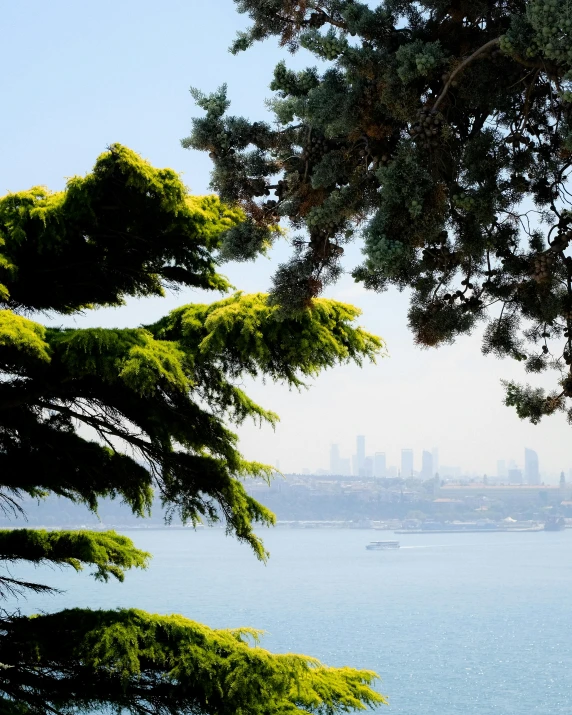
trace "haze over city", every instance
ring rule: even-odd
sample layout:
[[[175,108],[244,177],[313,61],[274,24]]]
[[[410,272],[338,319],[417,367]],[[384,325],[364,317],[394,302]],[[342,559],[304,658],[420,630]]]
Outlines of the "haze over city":
[[[38,183],[61,189],[67,176],[89,172],[96,156],[115,140],[132,147],[157,166],[169,166],[183,173],[185,182],[197,193],[208,192],[210,161],[204,154],[183,150],[177,140],[188,134],[191,118],[200,114],[188,91],[190,84],[208,92],[228,81],[231,110],[239,115],[263,117],[271,69],[282,57],[283,52],[270,41],[233,58],[226,49],[247,20],[236,13],[232,0],[209,3],[181,2],[170,2],[162,14],[153,13],[151,3],[101,3],[95,8],[65,1],[53,6],[37,6],[32,17],[23,5],[13,4],[5,10],[9,24],[27,26],[26,47],[13,35],[5,38],[0,50],[6,66],[16,62],[20,71],[4,78],[18,112],[3,112],[0,125],[5,141],[0,178],[0,191],[16,191]],[[400,449],[406,445],[418,453],[439,444],[443,462],[472,472],[493,474],[499,458],[521,462],[524,446],[537,450],[544,472],[554,475],[569,468],[569,429],[563,416],[548,417],[538,427],[519,421],[513,409],[502,406],[501,377],[528,381],[520,364],[482,356],[479,332],[436,350],[418,349],[406,327],[407,295],[392,290],[380,295],[366,291],[347,275],[325,295],[356,304],[363,310],[362,325],[385,339],[389,356],[374,365],[340,367],[321,375],[306,392],[289,391],[281,385],[246,384],[250,395],[281,416],[277,429],[246,424],[239,430],[244,455],[279,466],[286,472],[325,468],[330,443],[338,443],[343,452],[350,455],[356,434],[364,434],[374,449],[388,452],[396,464]],[[82,318],[54,319],[57,324],[117,326],[134,326],[157,318],[170,308],[192,300],[212,301],[215,296],[183,291],[164,300],[150,299],[132,302],[126,310],[99,310]],[[291,250],[283,241],[268,259],[260,258],[253,264],[230,264],[223,269],[237,288],[246,291],[267,291],[273,271]],[[348,248],[344,261],[349,269],[361,260],[359,245]],[[294,68],[316,63],[303,50],[288,61]],[[37,85],[38,67],[50,67],[50,82]],[[161,43],[162,52],[140,53],[139,47]],[[216,34],[204,34],[202,27],[217,26]],[[73,56],[82,56],[82,64],[74,67]],[[127,34],[120,29],[128,21],[132,31]],[[196,56],[201,56],[200,74],[196,66]],[[43,30],[48,22],[52,30],[48,36]],[[168,33],[170,40],[166,45],[161,39]],[[246,72],[249,82],[239,81]],[[49,111],[36,110],[42,103]]]
[[[313,469],[303,466],[301,474],[334,475],[361,478],[404,478],[415,477],[426,480],[436,477],[450,482],[483,481],[492,484],[520,484],[535,485],[560,483],[564,472],[564,479],[572,480],[572,469],[558,473],[549,473],[541,468],[537,452],[529,448],[524,449],[520,460],[501,458],[497,459],[494,469],[489,473],[481,473],[464,466],[450,464],[442,461],[439,448],[435,446],[417,453],[413,449],[405,447],[398,451],[378,451],[376,444],[367,443],[364,435],[356,435],[354,449],[349,453],[342,452],[338,443],[330,444],[329,455],[324,457],[323,466]],[[279,461],[275,466],[280,469]]]

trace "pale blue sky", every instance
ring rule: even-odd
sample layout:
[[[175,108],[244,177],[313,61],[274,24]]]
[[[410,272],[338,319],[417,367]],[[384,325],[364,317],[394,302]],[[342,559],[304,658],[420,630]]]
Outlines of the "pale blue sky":
[[[25,3],[8,3],[3,9],[3,39],[0,50],[3,73],[3,107],[0,116],[2,151],[0,190],[3,194],[41,183],[60,190],[68,176],[88,172],[98,154],[114,141],[126,144],[158,166],[169,166],[183,173],[184,181],[197,193],[207,192],[210,161],[206,156],[181,149],[179,140],[188,134],[191,116],[198,114],[187,88],[194,85],[207,92],[227,81],[234,113],[259,118],[265,114],[264,102],[274,66],[286,53],[269,42],[235,58],[226,51],[237,30],[245,27],[246,19],[236,13],[232,0],[164,0],[160,3],[141,0],[85,2],[58,0],[50,4],[31,0]],[[327,466],[330,442],[339,442],[343,457],[353,453],[356,434],[366,434],[367,452],[386,451],[389,464],[398,464],[400,447],[414,448],[416,468],[420,468],[420,450],[439,445],[442,463],[494,474],[497,459],[513,459],[522,464],[524,445],[539,452],[541,470],[555,472],[572,466],[569,450],[570,429],[561,418],[552,418],[537,428],[519,421],[511,410],[502,406],[501,377],[525,378],[517,365],[481,357],[478,336],[468,337],[438,351],[422,351],[415,347],[406,327],[406,298],[394,292],[378,295],[365,292],[347,276],[327,295],[359,305],[363,310],[362,325],[385,338],[391,357],[374,366],[339,368],[321,376],[308,391],[298,395],[282,386],[248,384],[251,394],[283,417],[275,432],[268,428],[244,427],[239,431],[246,456],[279,464],[286,471]],[[177,304],[211,298],[190,291],[162,300],[133,301],[125,309],[100,311],[76,319],[74,324],[133,325],[151,321]],[[285,243],[270,257],[249,265],[229,265],[226,271],[236,286],[247,291],[266,290],[275,264],[289,252]],[[358,245],[347,256],[348,266],[359,262]],[[300,54],[287,61],[302,66],[308,58]]]

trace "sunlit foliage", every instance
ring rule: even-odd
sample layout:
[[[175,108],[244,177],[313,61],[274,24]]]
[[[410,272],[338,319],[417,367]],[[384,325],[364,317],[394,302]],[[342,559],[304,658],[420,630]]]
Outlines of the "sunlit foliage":
[[[154,494],[160,494],[169,519],[176,514],[185,523],[224,521],[228,532],[249,545],[261,560],[268,556],[254,525],[272,525],[275,516],[248,494],[244,481],[251,476],[270,478],[271,467],[243,459],[230,426],[249,418],[274,424],[278,416],[253,402],[240,386],[244,375],[258,375],[296,387],[323,369],[351,361],[372,360],[383,350],[382,341],[354,325],[359,313],[354,307],[323,299],[293,317],[269,302],[266,295],[233,295],[211,304],[182,306],[154,324],[128,329],[46,327],[38,321],[38,311],[69,314],[99,306],[122,304],[129,296],[161,295],[165,287],[194,286],[226,291],[230,285],[216,270],[225,235],[245,224],[245,215],[241,208],[230,208],[214,196],[192,197],[172,170],[156,170],[131,151],[115,144],[98,159],[92,174],[70,180],[65,191],[55,194],[41,187],[0,198],[0,507],[16,516],[21,510],[19,497],[55,494],[96,509],[100,497],[119,498],[142,518],[150,509]],[[95,707],[122,714],[343,712],[384,701],[370,686],[374,674],[348,668],[330,669],[305,656],[274,656],[248,641],[248,632],[214,631],[179,616],[155,616],[139,611],[94,611],[79,609],[28,618],[4,611],[0,621],[0,712],[21,715],[88,713]],[[94,578],[123,580],[127,568],[145,568],[150,555],[135,548],[130,540],[113,532],[0,530],[0,596],[11,598],[25,592],[51,591],[54,587],[16,577],[22,562],[92,569]]]

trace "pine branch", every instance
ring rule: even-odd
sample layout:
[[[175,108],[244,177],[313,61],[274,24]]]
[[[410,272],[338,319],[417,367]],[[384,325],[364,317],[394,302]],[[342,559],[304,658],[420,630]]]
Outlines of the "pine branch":
[[[37,594],[50,594],[61,593],[61,590],[41,584],[19,580],[4,576],[0,576],[0,598],[16,597],[22,595],[27,591],[30,591]]]
[[[228,282],[216,273],[215,252],[234,243],[257,253],[267,245],[276,220],[271,206],[259,210],[262,229],[239,208],[226,206],[216,197],[191,197],[174,171],[155,169],[125,148],[115,144],[97,160],[93,174],[69,181],[65,191],[55,194],[39,188],[0,198],[0,333],[0,494],[56,495],[85,504],[95,512],[100,497],[122,498],[138,516],[150,509],[154,486],[169,519],[177,512],[184,523],[226,521],[227,532],[250,545],[261,561],[269,556],[253,526],[274,524],[275,516],[246,492],[244,477],[271,478],[272,467],[243,459],[226,421],[249,418],[276,422],[278,416],[253,402],[235,383],[244,375],[262,375],[297,386],[327,367],[382,355],[383,341],[356,326],[358,309],[324,299],[295,316],[284,317],[265,295],[235,296],[212,305],[186,306],[146,329],[55,329],[19,316],[15,309],[72,313],[96,305],[118,305],[126,296],[159,295],[168,283],[226,290]],[[177,616],[163,617],[136,611],[100,612],[74,610],[47,616],[3,616],[0,621],[0,709],[14,715],[39,715],[109,709],[137,714],[174,715],[185,712],[255,715],[349,712],[384,701],[372,688],[373,672],[328,668],[305,656],[274,656],[248,644],[246,631],[216,632]],[[113,532],[19,530],[0,530],[0,562],[7,566],[22,563],[92,568],[95,578],[123,580],[127,568],[145,568],[149,555],[134,548],[131,541]],[[49,593],[55,589],[8,576],[0,579],[0,594]],[[198,97],[213,117],[227,106],[222,89],[217,99]],[[90,441],[78,434],[82,424],[94,429],[97,441]],[[269,131],[261,124],[254,131],[268,140]]]
[[[29,529],[14,529],[12,530],[0,530],[0,561],[7,563],[24,560],[38,565],[51,564],[71,566],[78,572],[87,564],[95,566],[94,576],[100,580],[106,581],[112,576],[123,582],[125,569],[134,568],[146,568],[150,557],[148,553],[135,548],[131,540],[112,531],[99,532],[79,531],[52,531]]]
[[[41,698],[49,707],[74,703],[92,707],[119,707],[135,713],[147,709],[155,713],[200,712],[205,714],[230,715],[238,710],[246,715],[287,712],[295,714],[360,710],[387,702],[370,687],[377,675],[369,671],[346,668],[327,668],[314,659],[295,655],[272,655],[261,648],[249,646],[244,632],[213,630],[179,616],[155,616],[138,610],[94,611],[75,609],[29,619],[20,617],[5,620],[0,626],[0,660],[9,670],[0,672],[0,692],[5,681],[13,697],[32,706]]]

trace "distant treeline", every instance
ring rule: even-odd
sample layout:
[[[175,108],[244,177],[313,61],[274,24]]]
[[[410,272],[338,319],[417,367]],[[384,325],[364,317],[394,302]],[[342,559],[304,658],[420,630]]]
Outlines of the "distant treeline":
[[[0,525],[5,527],[46,526],[67,526],[72,527],[84,526],[92,528],[98,525],[109,527],[162,525],[165,521],[165,512],[158,498],[154,501],[150,517],[144,519],[134,516],[129,508],[118,499],[101,499],[96,514],[89,510],[85,505],[72,502],[67,499],[55,496],[50,496],[44,499],[24,498],[19,502],[24,514],[16,513],[5,504],[0,512]],[[180,520],[174,517],[172,523],[180,525]]]
[[[431,495],[420,493],[402,495],[396,491],[389,497],[373,491],[369,495],[346,492],[330,493],[318,492],[303,486],[292,488],[282,480],[275,480],[269,488],[258,485],[249,490],[255,498],[274,512],[279,520],[373,520],[415,518],[430,518],[443,520],[476,518],[478,516],[497,519],[509,516],[521,519],[543,519],[547,514],[572,517],[572,502],[560,502],[560,498],[548,503],[545,494],[534,492],[523,502],[520,493],[513,499],[505,495],[503,500],[490,501],[486,511],[476,510],[477,503],[453,500],[434,501]],[[93,527],[117,528],[126,527],[159,527],[165,525],[165,512],[158,497],[154,502],[150,517],[142,519],[134,516],[128,507],[119,500],[101,499],[96,515],[83,505],[55,496],[40,500],[27,497],[20,502],[25,515],[15,514],[4,506],[4,511],[0,511],[0,526]],[[171,524],[177,526],[182,522],[174,515]]]

